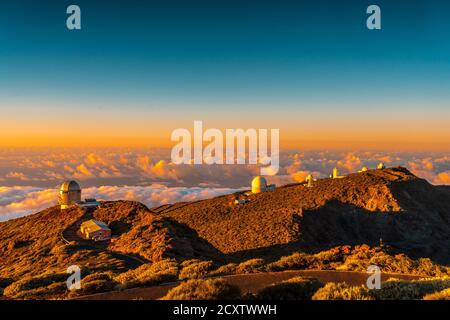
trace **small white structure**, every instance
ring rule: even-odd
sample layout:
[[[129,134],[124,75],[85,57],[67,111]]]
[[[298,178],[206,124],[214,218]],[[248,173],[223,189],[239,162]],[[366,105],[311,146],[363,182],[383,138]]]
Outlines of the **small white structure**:
[[[80,229],[81,234],[87,239],[97,241],[103,241],[107,240],[111,238],[111,229],[104,222],[92,219],[87,221],[86,221],[81,224]]]
[[[386,168],[383,162],[380,162],[377,167],[377,169],[381,169],[381,170]]]
[[[331,175],[330,178],[334,179],[343,178],[343,176],[340,176],[338,173],[338,169],[335,167],[333,170]]]
[[[263,192],[271,191],[275,190],[276,186],[274,184],[268,185],[266,179],[260,176],[257,176],[252,180],[251,185],[251,190],[253,194],[257,194]]]
[[[361,170],[357,171],[359,172],[362,173],[360,172],[364,172],[368,171],[368,168],[364,166],[363,166]]]
[[[313,178],[311,174],[310,174],[305,178],[307,179],[305,179],[307,183],[307,187],[312,187],[312,184]]]
[[[81,201],[76,203],[77,206],[84,208],[93,208],[99,206],[100,204],[96,199],[92,198],[87,198],[89,199],[85,199],[85,201]]]
[[[72,180],[70,181],[66,181],[61,185],[59,193],[58,202],[62,210],[68,209],[70,207],[77,204],[79,202],[81,202],[81,189],[79,185],[76,181]]]

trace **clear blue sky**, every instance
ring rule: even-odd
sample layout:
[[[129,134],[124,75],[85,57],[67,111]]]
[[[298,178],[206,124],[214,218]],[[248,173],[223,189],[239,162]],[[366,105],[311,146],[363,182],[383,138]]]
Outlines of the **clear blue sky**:
[[[390,109],[394,104],[398,111],[423,108],[436,111],[447,110],[450,96],[450,5],[449,1],[351,0],[266,1],[260,0],[195,1],[113,1],[75,0],[71,1],[17,0],[0,3],[0,116],[4,116],[11,105],[57,105],[62,108],[74,103],[87,111],[96,103],[106,108],[125,107],[132,112],[158,105],[168,109],[201,110],[212,106],[236,108],[276,107],[281,113],[321,107],[325,109],[337,106],[357,110],[368,106]],[[382,31],[369,31],[366,27],[366,7],[371,4],[380,5],[382,12]],[[69,4],[78,4],[82,11],[82,31],[66,30],[66,9]]]
[[[58,96],[71,97],[76,90],[78,98],[123,99],[173,101],[180,100],[196,102],[218,99],[222,101],[284,101],[288,103],[306,99],[333,100],[338,98],[359,101],[378,93],[391,96],[398,100],[414,97],[447,101],[450,82],[450,4],[446,1],[234,1],[29,1],[3,1],[0,8],[0,91],[2,96],[11,98],[26,93],[34,97]],[[72,3],[80,5],[82,12],[82,30],[73,32],[65,28],[65,8]],[[382,31],[368,31],[365,26],[367,4],[377,3],[382,9]]]

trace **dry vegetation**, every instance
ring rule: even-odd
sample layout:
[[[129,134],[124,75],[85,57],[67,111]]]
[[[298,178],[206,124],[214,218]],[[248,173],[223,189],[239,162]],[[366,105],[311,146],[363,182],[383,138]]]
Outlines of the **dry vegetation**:
[[[448,296],[450,285],[450,279],[445,277],[443,278],[433,278],[410,281],[391,279],[382,284],[381,289],[368,290],[366,286],[351,286],[345,283],[329,283],[324,287],[318,290],[313,296],[313,300],[414,300],[425,299],[429,300],[440,299],[445,299],[446,295]]]
[[[238,299],[241,297],[241,293],[238,287],[232,286],[222,279],[197,279],[195,280],[189,280],[170,290],[164,298],[163,296],[163,300],[229,300]]]
[[[337,247],[314,254],[309,254],[298,252],[282,257],[278,260],[265,266],[267,271],[276,271],[302,269],[333,270],[346,271],[357,271],[366,272],[369,265],[377,265],[385,273],[396,273],[425,276],[437,276],[435,277],[450,275],[450,267],[436,264],[427,258],[413,259],[404,254],[400,254],[390,253],[390,248],[370,247],[366,245],[352,247],[348,246]]]
[[[450,268],[444,265],[450,263],[450,208],[449,193],[442,188],[435,187],[401,168],[396,168],[349,175],[342,179],[326,179],[315,182],[312,189],[296,184],[279,188],[274,191],[250,196],[250,202],[242,205],[232,205],[233,194],[202,201],[163,206],[152,210],[137,202],[123,201],[105,202],[89,215],[81,209],[60,210],[55,206],[31,216],[0,223],[0,295],[15,299],[58,298],[150,285],[181,280],[197,280],[222,275],[309,269],[314,270],[365,271],[369,265],[378,265],[383,272],[444,278],[450,275]],[[377,295],[370,293],[370,299],[385,299],[401,297],[420,299],[438,298],[448,296],[445,285],[435,279],[428,283],[388,282]],[[64,237],[72,229],[76,230],[79,223],[88,218],[95,218],[110,224],[114,238],[112,242],[95,243]],[[315,293],[317,297],[327,296],[336,299],[350,299],[368,297],[363,289],[341,284],[329,284]],[[282,295],[285,288],[285,297],[292,297],[298,289],[298,298],[305,297],[305,281],[276,284],[267,289],[264,294]],[[65,286],[66,268],[72,265],[82,266],[83,290],[76,292],[68,292]],[[187,282],[185,290],[196,283],[213,292],[222,285],[218,282]],[[378,247],[381,235],[387,246]],[[445,264],[440,265],[432,261],[439,261]]]
[[[211,261],[202,261],[195,259],[191,260],[187,260],[181,263],[182,268],[180,272],[179,277],[180,280],[193,279],[197,279],[205,277],[213,267],[213,262]]]
[[[260,272],[264,270],[265,265],[265,261],[262,259],[254,258],[256,259],[251,259],[243,262],[238,265],[237,266],[235,272],[236,274]]]
[[[82,285],[80,290],[73,290],[69,292],[69,297],[80,296],[110,291],[116,288],[117,284],[111,272],[102,272],[98,273],[94,273],[82,278]]]
[[[120,284],[119,288],[123,289],[141,286],[147,286],[156,285],[161,283],[174,281],[177,280],[178,270],[178,266],[175,260],[167,259],[151,264],[145,264],[139,267],[120,274],[113,279]]]
[[[445,277],[443,278],[432,278],[413,281],[403,281],[395,279],[391,279],[383,284],[381,290],[372,290],[372,294],[376,299],[383,300],[407,300],[422,299],[426,295],[438,292],[445,289],[450,288],[450,278]]]
[[[186,281],[169,291],[163,299],[168,300],[224,299],[228,300],[237,299],[290,300],[418,300],[422,299],[429,300],[438,300],[450,299],[450,282],[449,278],[431,278],[411,281],[391,279],[384,283],[380,289],[369,290],[366,286],[353,286],[344,282],[323,284],[315,278],[295,277],[288,280],[273,284],[260,290],[254,295],[248,293],[244,296],[240,293],[239,289],[228,284],[226,279],[199,279]]]
[[[316,279],[312,278],[299,277],[295,277],[277,284],[274,284],[263,289],[258,292],[255,299],[272,300],[310,300],[316,291],[324,285]]]
[[[344,282],[342,283],[327,283],[324,287],[320,289],[312,295],[312,300],[374,300],[374,298],[369,294],[369,290],[364,286],[350,286]]]
[[[56,296],[63,293],[67,290],[66,284],[67,274],[41,274],[43,275],[28,278],[24,278],[18,281],[14,282],[5,288],[3,292],[4,296],[9,298],[20,299],[27,299],[37,297],[41,295],[52,296]]]
[[[342,270],[365,271],[367,265],[377,261],[395,261],[390,270],[411,274],[432,275],[437,277],[418,281],[390,280],[383,284],[381,290],[369,290],[363,286],[359,287],[351,286],[344,283],[329,283],[324,286],[316,279],[297,277],[280,283],[276,283],[262,290],[252,298],[261,299],[298,299],[302,300],[309,299],[321,300],[326,299],[346,300],[359,299],[376,299],[380,300],[395,299],[443,299],[449,295],[445,289],[450,287],[450,277],[443,275],[449,273],[448,267],[443,267],[408,258],[404,256],[390,256],[379,248],[370,248],[366,246],[352,247],[341,247],[314,254],[296,253],[267,264],[261,259],[251,259],[238,264],[228,264],[215,268],[213,262],[194,259],[186,260],[180,263],[173,259],[165,259],[157,262],[144,264],[136,268],[123,272],[97,271],[93,272],[88,269],[82,269],[82,290],[68,292],[66,286],[67,273],[45,273],[37,276],[23,277],[17,281],[9,279],[0,279],[3,295],[9,298],[23,299],[71,297],[136,287],[145,287],[184,279],[204,280],[211,276],[297,269]],[[216,290],[229,290],[219,282],[191,282],[187,281],[165,298],[178,297],[185,299],[199,299],[204,296],[216,296],[221,294]],[[360,259],[358,264],[354,264],[355,256]],[[194,289],[194,285],[201,284],[200,288]],[[391,269],[398,264],[397,269]]]
[[[449,288],[441,291],[425,295],[423,299],[426,300],[450,300],[450,288]]]
[[[450,262],[450,242],[447,236],[450,231],[450,203],[449,194],[423,180],[416,177],[404,168],[394,168],[383,170],[370,170],[366,172],[349,175],[342,179],[326,179],[315,182],[312,188],[307,188],[300,184],[290,185],[278,188],[274,191],[250,196],[250,202],[242,205],[230,205],[234,196],[232,195],[175,206],[168,206],[158,209],[158,215],[169,217],[196,231],[201,238],[205,239],[222,253],[273,260],[279,252],[295,251],[295,248],[323,248],[349,244],[361,244],[378,245],[381,237],[385,243],[404,248],[406,253],[412,256],[424,255],[424,245],[434,249],[425,251],[429,258]]]
[[[91,214],[76,208],[62,211],[57,207],[52,207],[34,215],[6,222],[0,224],[0,294],[12,298],[55,298],[69,296],[66,285],[58,282],[55,277],[67,278],[66,269],[73,264],[82,267],[82,275],[85,287],[77,293],[70,292],[70,296],[108,291],[117,288],[157,284],[163,282],[177,280],[178,274],[178,266],[176,261],[169,258],[176,256],[180,261],[196,254],[207,257],[212,254],[210,247],[196,237],[193,232],[166,218],[158,217],[140,203],[126,201],[104,202],[98,209]],[[95,218],[109,223],[113,233],[114,241],[103,243],[95,243],[76,238],[70,230],[76,231],[81,221]],[[109,272],[109,278],[104,277],[105,272]],[[140,265],[142,265],[136,272],[135,269]],[[200,276],[202,270],[198,270]]]

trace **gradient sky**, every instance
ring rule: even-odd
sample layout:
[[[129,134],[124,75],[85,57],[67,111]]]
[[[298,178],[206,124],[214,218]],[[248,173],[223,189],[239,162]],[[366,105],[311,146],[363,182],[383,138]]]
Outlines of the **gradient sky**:
[[[1,1],[0,8],[0,146],[113,145],[170,145],[170,132],[179,127],[191,128],[194,120],[203,120],[206,127],[231,128],[280,128],[282,146],[311,147],[342,147],[391,149],[448,150],[450,145],[450,28],[448,16],[450,5],[449,1],[364,1],[312,1],[92,1],[31,1]],[[382,31],[369,31],[366,27],[366,7],[377,3],[382,9]],[[66,7],[77,3],[82,9],[82,31],[66,30]]]

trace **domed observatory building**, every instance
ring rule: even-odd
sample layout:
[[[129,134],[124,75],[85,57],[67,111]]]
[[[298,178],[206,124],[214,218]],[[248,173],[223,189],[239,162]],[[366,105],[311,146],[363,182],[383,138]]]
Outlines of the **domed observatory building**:
[[[273,191],[275,188],[275,184],[267,185],[267,180],[264,178],[260,176],[257,176],[252,180],[251,185],[252,191],[250,191],[254,194],[257,194],[263,192],[269,191]]]
[[[70,181],[66,181],[61,185],[59,193],[59,204],[61,208],[63,210],[68,208],[81,202],[81,189],[79,185],[76,181],[72,180]]]
[[[258,193],[265,192],[267,188],[267,183],[266,179],[260,176],[254,177],[251,183],[252,193],[256,194]]]
[[[380,162],[377,167],[377,169],[381,170],[386,169],[386,167],[384,163],[382,162]]]

